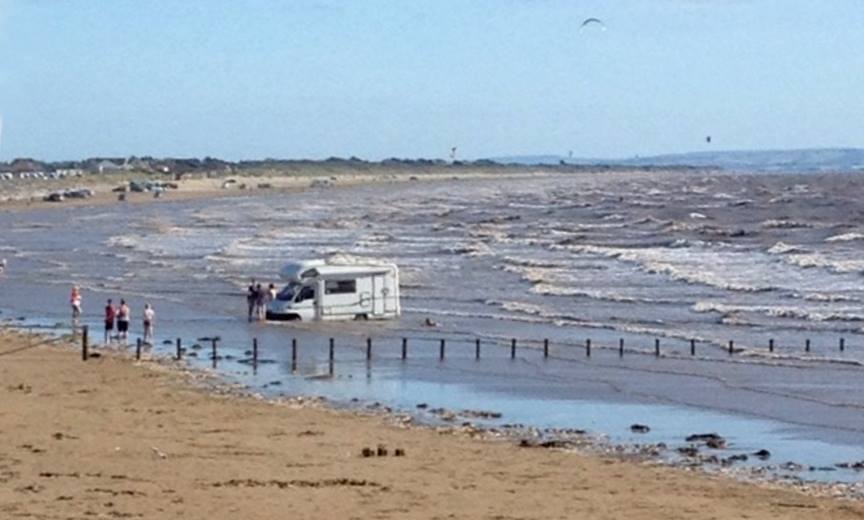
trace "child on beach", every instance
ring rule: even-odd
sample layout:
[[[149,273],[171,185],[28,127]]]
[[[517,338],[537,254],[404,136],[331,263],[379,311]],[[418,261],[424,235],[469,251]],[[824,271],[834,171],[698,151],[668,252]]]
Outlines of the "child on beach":
[[[153,342],[155,317],[155,312],[149,303],[146,302],[143,314],[143,325],[144,329],[143,342],[148,345],[152,346]]]
[[[82,298],[79,287],[76,285],[74,285],[71,292],[70,298],[70,302],[72,309],[72,317],[75,322],[80,318],[81,314],[81,310]]]
[[[107,304],[105,308],[105,343],[110,344],[111,340],[111,336],[113,332],[114,327],[114,323],[117,311],[113,305],[111,299],[107,299]]]
[[[121,303],[117,315],[117,323],[118,337],[125,345],[128,337],[129,320],[131,311],[125,300],[121,299]]]

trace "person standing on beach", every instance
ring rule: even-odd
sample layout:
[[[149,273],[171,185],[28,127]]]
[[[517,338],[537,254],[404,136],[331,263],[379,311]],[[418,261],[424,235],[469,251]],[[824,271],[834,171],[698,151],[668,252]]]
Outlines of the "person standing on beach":
[[[258,321],[263,321],[266,316],[266,305],[267,293],[264,289],[260,283],[258,283],[255,288],[256,298],[256,313]]]
[[[82,312],[81,308],[82,302],[82,298],[79,286],[74,285],[71,292],[70,297],[70,302],[72,309],[72,315],[73,321],[77,321],[80,317]]]
[[[152,346],[153,344],[155,319],[155,312],[149,303],[145,303],[143,315],[143,325],[144,329],[143,342],[148,345]]]
[[[255,279],[251,279],[251,281],[247,291],[248,318],[249,322],[253,321],[253,316],[255,309],[257,298],[257,293],[255,285]]]
[[[129,323],[130,313],[131,311],[125,300],[121,299],[120,307],[117,313],[117,323],[118,337],[123,344],[126,344],[128,336]]]
[[[276,300],[277,296],[277,290],[274,284],[270,283],[268,290],[268,296],[267,303],[269,307],[269,304]],[[265,314],[266,316],[266,311]]]
[[[114,323],[117,311],[113,305],[111,299],[107,299],[107,304],[105,308],[105,343],[110,344],[113,331],[114,327]]]

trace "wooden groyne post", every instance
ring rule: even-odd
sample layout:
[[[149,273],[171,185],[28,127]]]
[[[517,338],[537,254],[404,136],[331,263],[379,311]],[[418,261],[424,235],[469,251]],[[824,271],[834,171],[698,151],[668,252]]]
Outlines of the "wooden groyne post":
[[[140,360],[141,359],[142,345],[142,340],[141,338],[137,338],[136,343],[136,360]]]
[[[481,356],[481,341],[478,337],[475,340],[475,360],[479,360]]]
[[[690,354],[691,356],[695,356],[696,352],[696,343],[695,339],[691,339],[690,342]]]
[[[545,338],[543,344],[543,357],[548,359],[549,355],[549,342],[548,338]]]
[[[217,349],[218,337],[213,337],[212,339],[211,337],[212,353],[212,364],[213,368],[216,368],[217,364],[217,357],[218,359]]]
[[[292,338],[291,347],[291,367],[292,373],[296,373],[298,369],[298,344],[296,338]],[[257,342],[256,345],[256,359],[255,361],[257,365]]]
[[[407,353],[408,339],[404,337],[402,338],[401,351],[401,359],[406,361],[407,357]]]
[[[372,357],[372,341],[371,337],[367,337],[366,344],[366,358],[367,362],[371,361]]]
[[[660,339],[658,338],[656,339],[655,340],[655,357],[659,357],[660,355]]]
[[[839,340],[839,348],[840,352],[844,352],[845,350],[845,338],[842,338],[842,336]]]
[[[439,354],[439,360],[444,360],[445,358],[445,349],[446,343],[445,339],[441,339],[440,341]]]
[[[625,342],[623,338],[619,338],[619,347],[618,351],[620,359],[621,358],[623,358],[624,354],[624,348]]]
[[[586,348],[585,353],[586,353],[586,357],[590,357],[591,355],[591,339],[586,339],[586,345],[585,343]]]
[[[178,361],[182,359],[182,342],[181,338],[176,338],[176,360],[179,360]]]
[[[331,377],[334,373],[334,368],[335,340],[331,337],[329,340],[329,356],[328,356],[329,374]]]
[[[769,340],[769,352],[772,353],[774,352],[774,339],[772,338],[770,339]]]
[[[805,352],[807,352],[809,353],[811,349],[811,341],[809,338],[805,340]]]
[[[516,357],[517,340],[514,337],[511,341],[511,359],[515,359]]]
[[[85,324],[82,328],[82,360],[86,362],[89,358],[89,326]]]

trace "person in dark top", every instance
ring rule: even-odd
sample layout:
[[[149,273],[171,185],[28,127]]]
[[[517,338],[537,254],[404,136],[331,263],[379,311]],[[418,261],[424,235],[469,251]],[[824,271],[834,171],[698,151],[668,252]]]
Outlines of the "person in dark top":
[[[105,343],[110,344],[114,326],[115,319],[117,311],[113,305],[111,299],[107,299],[107,304],[105,308]]]
[[[251,279],[251,283],[248,287],[247,293],[248,319],[250,322],[253,321],[253,314],[254,316],[257,300],[257,293],[255,281],[254,279]]]

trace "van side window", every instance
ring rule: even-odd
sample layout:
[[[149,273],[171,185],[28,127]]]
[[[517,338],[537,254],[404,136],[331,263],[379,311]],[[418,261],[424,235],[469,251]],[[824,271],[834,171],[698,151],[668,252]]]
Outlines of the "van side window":
[[[299,302],[306,300],[315,298],[315,292],[314,287],[308,286],[303,287],[296,301]]]
[[[325,283],[325,294],[339,294],[356,293],[356,280],[346,280],[342,281],[336,280],[327,280]]]

